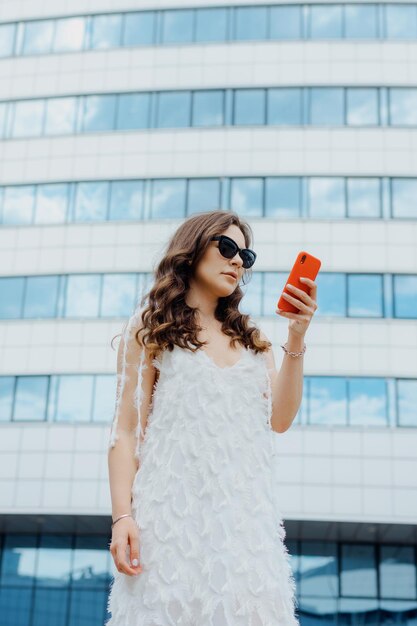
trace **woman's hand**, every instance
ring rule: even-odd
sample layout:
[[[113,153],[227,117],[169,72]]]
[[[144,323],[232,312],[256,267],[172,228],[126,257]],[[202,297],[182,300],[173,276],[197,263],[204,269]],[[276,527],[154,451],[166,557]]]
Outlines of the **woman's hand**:
[[[141,573],[142,569],[139,563],[139,539],[138,526],[133,518],[126,517],[116,523],[112,530],[112,538],[110,546],[110,550],[117,570],[131,576]],[[136,566],[131,567],[128,561],[126,552],[128,544],[130,547],[130,556],[131,564],[134,565],[134,559],[136,559]]]
[[[290,319],[288,329],[292,332],[303,337],[307,329],[314,314],[318,307],[317,302],[317,286],[315,282],[309,278],[301,276],[300,281],[306,283],[310,288],[310,293],[308,294],[296,287],[289,284],[285,286],[295,295],[292,296],[283,291],[283,296],[287,301],[295,306],[299,309],[299,313],[288,312],[277,308],[275,312]]]

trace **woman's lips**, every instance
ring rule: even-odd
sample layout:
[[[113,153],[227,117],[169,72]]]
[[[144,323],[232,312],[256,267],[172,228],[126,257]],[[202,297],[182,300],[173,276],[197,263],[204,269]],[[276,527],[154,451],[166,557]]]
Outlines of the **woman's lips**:
[[[224,275],[229,277],[236,281],[237,279],[234,275],[226,273],[224,273]]]

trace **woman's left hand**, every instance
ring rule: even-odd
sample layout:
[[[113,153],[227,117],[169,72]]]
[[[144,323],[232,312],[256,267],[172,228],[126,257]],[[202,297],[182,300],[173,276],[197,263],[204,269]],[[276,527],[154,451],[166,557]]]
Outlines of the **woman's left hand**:
[[[283,291],[283,297],[290,303],[299,309],[299,313],[288,312],[277,308],[275,312],[290,319],[288,329],[292,332],[303,337],[307,329],[314,314],[318,307],[317,302],[317,285],[311,278],[303,277],[299,279],[310,287],[310,293],[308,294],[296,287],[289,284],[285,286],[295,295],[292,296]]]

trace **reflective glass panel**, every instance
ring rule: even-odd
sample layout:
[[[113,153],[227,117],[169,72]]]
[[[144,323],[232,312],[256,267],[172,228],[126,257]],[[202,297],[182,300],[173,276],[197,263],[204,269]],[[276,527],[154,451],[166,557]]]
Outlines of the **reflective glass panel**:
[[[308,204],[310,217],[319,218],[344,218],[346,213],[345,200],[345,179],[341,177],[331,177],[325,178],[313,177],[308,180]]]
[[[45,104],[44,100],[26,100],[18,101],[13,104],[14,113],[11,134],[13,138],[22,137],[27,137],[40,136],[42,132]]]
[[[153,219],[182,217],[185,217],[186,195],[186,181],[183,179],[157,179],[152,182],[151,201],[151,211]]]
[[[347,88],[347,124],[352,126],[375,125],[379,124],[378,88]]]
[[[67,212],[69,192],[69,184],[65,183],[53,183],[49,184],[41,184],[37,186],[35,218],[35,224],[65,223],[67,216]]]
[[[11,421],[12,415],[12,407],[14,392],[15,376],[0,376],[0,422],[4,422]]]
[[[380,581],[381,597],[390,598],[416,599],[416,591],[417,587],[416,580],[416,566],[414,558],[414,551],[413,546],[398,545],[394,546],[385,545],[381,545],[380,550]]]
[[[310,37],[314,39],[318,38],[323,39],[342,38],[342,7],[337,5],[331,6],[333,5],[312,5],[310,8]]]
[[[413,88],[389,88],[389,108],[390,124],[394,126],[413,126],[417,125],[417,89]]]
[[[91,35],[90,48],[95,49],[103,49],[112,48],[120,46],[121,42],[122,18],[122,14],[115,14],[111,15],[104,15],[94,16],[92,20],[92,30]]]
[[[205,9],[196,9],[196,33],[195,40],[198,42],[221,41],[227,41],[227,19],[228,9],[222,8],[209,8]]]
[[[24,302],[23,318],[31,318],[35,319],[52,318],[56,317],[57,311],[57,305],[59,281],[59,276],[53,275],[49,276],[28,276],[26,279],[26,286]]]
[[[3,211],[3,224],[32,224],[33,220],[35,201],[35,197],[36,189],[34,185],[21,185],[17,186],[12,186],[4,188]]]
[[[136,220],[143,219],[143,204],[144,182],[140,180],[129,180],[125,181],[113,181],[111,184],[110,211],[109,220]]]
[[[235,16],[235,34],[234,38],[237,40],[262,40],[266,39],[267,31],[267,11],[266,7],[237,7],[234,12]]]
[[[385,10],[385,27],[386,37],[389,39],[413,39],[417,38],[417,10],[416,6],[412,4],[409,6],[399,3],[391,3],[386,5]]]
[[[248,283],[244,284],[241,289],[244,294],[243,298],[239,305],[239,309],[242,313],[254,316],[258,316],[262,315],[262,273],[258,272],[253,272]],[[266,309],[266,314],[272,314],[271,310]],[[271,275],[268,276],[272,279]]]
[[[382,276],[378,274],[358,275],[353,274],[347,276],[348,282],[348,316],[355,317],[383,317],[383,300],[382,295],[383,293]]]
[[[302,90],[299,88],[279,88],[277,89],[268,89],[267,96],[267,125],[302,125]]]
[[[411,427],[417,427],[417,413],[416,409],[417,405],[417,380],[403,380],[401,379],[397,381],[398,409],[399,414],[398,418],[400,426]]]
[[[263,299],[262,304],[262,314],[268,316],[276,316],[275,312],[278,299],[285,285],[285,282],[288,277],[288,272],[266,272],[258,274],[263,277],[263,290],[261,293]],[[251,283],[249,283],[249,293],[251,293]]]
[[[349,425],[370,426],[388,426],[386,379],[365,377],[359,378],[351,378],[348,380],[349,396]]]
[[[41,21],[29,21],[24,23],[24,33],[21,53],[24,55],[43,54],[50,52],[52,44],[54,25],[54,20],[43,20]]]
[[[261,89],[237,89],[234,93],[234,125],[250,125],[265,124],[265,90]]]
[[[116,391],[116,376],[112,375],[96,375],[95,378],[94,394],[93,399],[94,401],[92,417],[92,421],[96,423],[105,423],[110,424],[114,414]],[[112,345],[117,346],[116,340]]]
[[[347,304],[346,301],[346,275],[339,273],[327,273],[319,272],[316,278],[317,288],[317,300],[318,308],[315,314],[321,316],[323,315],[345,317]]]
[[[92,375],[60,375],[58,383],[58,390],[56,408],[56,421],[70,423],[87,422],[91,422],[91,417],[93,394],[93,384],[94,380]]]
[[[188,181],[188,191],[187,214],[191,214],[220,208],[220,179],[211,179],[193,179]]]
[[[41,376],[21,376],[17,377],[14,412],[14,421],[45,421],[46,417],[46,412],[48,385],[48,376]]]
[[[310,89],[310,123],[314,125],[321,125],[332,126],[345,124],[344,105],[344,92],[343,88],[314,87]]]
[[[74,97],[60,97],[58,98],[50,98],[46,100],[45,135],[61,134],[70,134],[75,132],[75,124],[78,98]]]
[[[116,98],[116,95],[108,94],[104,95],[98,95],[84,96],[84,102],[82,128],[84,132],[92,132],[106,130],[113,130],[115,126]]]
[[[141,129],[150,127],[149,126],[150,104],[151,96],[147,93],[142,94],[121,94],[118,98],[117,116],[116,129]]]
[[[125,14],[125,20],[123,38],[123,45],[128,46],[149,45],[155,43],[154,35],[155,29],[155,20],[156,14],[152,11],[145,11],[147,12],[129,13]]]
[[[93,221],[105,221],[107,216],[107,208],[109,188],[109,182],[86,182],[77,184],[74,212],[74,221],[80,222]]]
[[[263,178],[237,178],[235,179],[231,179],[231,198],[230,205],[232,210],[242,215],[259,216],[263,215]]]
[[[367,6],[359,4],[355,5],[345,5],[345,37],[348,39],[357,39],[366,38],[373,39],[378,37],[378,26],[377,22],[378,14],[378,8],[376,4]]]
[[[361,544],[342,544],[341,549],[341,596],[348,596],[367,597],[371,598],[377,596],[377,578],[375,554],[375,548],[373,545]]]
[[[95,318],[99,315],[100,275],[88,274],[90,275],[69,275],[67,278],[67,292],[65,312],[64,317],[91,318]]]
[[[136,291],[137,275],[134,273],[125,273],[121,274],[105,274],[103,277],[103,286],[101,312],[101,316],[122,317],[130,316],[133,310]]]
[[[0,103],[0,138],[3,138],[5,135],[5,125],[7,105],[6,103]]]
[[[70,535],[52,534],[42,534],[40,540],[40,545],[37,556],[36,581],[37,586],[42,587],[67,587],[70,579],[71,563],[72,554],[71,547],[72,538]]]
[[[301,178],[297,177],[267,177],[265,180],[265,213],[266,217],[282,217],[295,218],[300,217],[301,203]]]
[[[301,6],[283,6],[281,7],[270,7],[270,39],[302,39],[302,29]]]
[[[347,178],[347,185],[348,216],[352,218],[359,217],[381,217],[382,212],[381,208],[380,179],[376,178],[361,178]]]
[[[224,92],[221,90],[208,90],[206,91],[202,91],[194,92],[193,97],[193,115],[192,126],[220,126],[224,124]]]
[[[301,541],[301,551],[299,559],[299,591],[302,596],[309,595],[319,597],[338,597],[338,574],[337,551],[337,544],[332,542],[308,541]]]
[[[185,91],[172,91],[168,92],[162,92],[158,94],[157,99],[158,104],[157,109],[157,127],[188,127],[190,123],[191,97],[191,92]]]
[[[167,10],[162,12],[163,25],[162,28],[162,43],[187,43],[193,41],[193,10],[186,9],[184,10]]]
[[[13,50],[15,33],[15,24],[4,24],[0,26],[0,58],[5,57],[11,56],[13,54]]]
[[[392,217],[397,218],[417,218],[417,204],[414,199],[417,197],[417,179],[397,178],[393,178],[391,182],[392,196]]]
[[[406,318],[417,319],[417,276],[413,275],[394,275],[394,315],[398,318]]]
[[[309,409],[308,424],[339,425],[347,425],[347,410],[348,406],[347,397],[347,387],[345,378],[322,376],[324,377],[311,377],[309,385]]]
[[[107,560],[107,552],[105,548],[107,538],[100,535],[76,535],[76,544],[73,553],[73,561],[71,565],[71,569],[72,587],[81,589],[105,587],[108,581]]]
[[[77,51],[83,49],[86,19],[83,17],[70,17],[72,18],[55,19],[55,32],[53,48],[55,52]]]
[[[0,319],[16,319],[21,318],[22,310],[24,287],[24,277],[0,277]]]
[[[4,544],[1,563],[1,586],[27,587],[31,588],[34,582],[37,548],[37,539],[36,535],[15,533],[6,533],[4,539]]]

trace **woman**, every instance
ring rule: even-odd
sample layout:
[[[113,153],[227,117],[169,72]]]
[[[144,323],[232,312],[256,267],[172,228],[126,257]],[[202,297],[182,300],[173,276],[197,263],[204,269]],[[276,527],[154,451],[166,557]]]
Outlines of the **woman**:
[[[118,390],[109,448],[109,470],[113,520],[110,550],[117,568],[108,600],[108,608],[112,615],[106,626],[297,626],[295,584],[284,539],[285,532],[274,490],[273,459],[273,433],[288,430],[298,410],[302,394],[304,335],[316,308],[316,283],[306,278],[311,295],[295,288],[287,299],[299,308],[298,314],[276,311],[289,319],[289,335],[281,371],[277,373],[270,341],[238,308],[243,295],[239,285],[250,274],[256,255],[250,248],[253,231],[236,213],[219,210],[192,215],[177,228],[156,270],[154,284],[122,334],[118,350]]]

